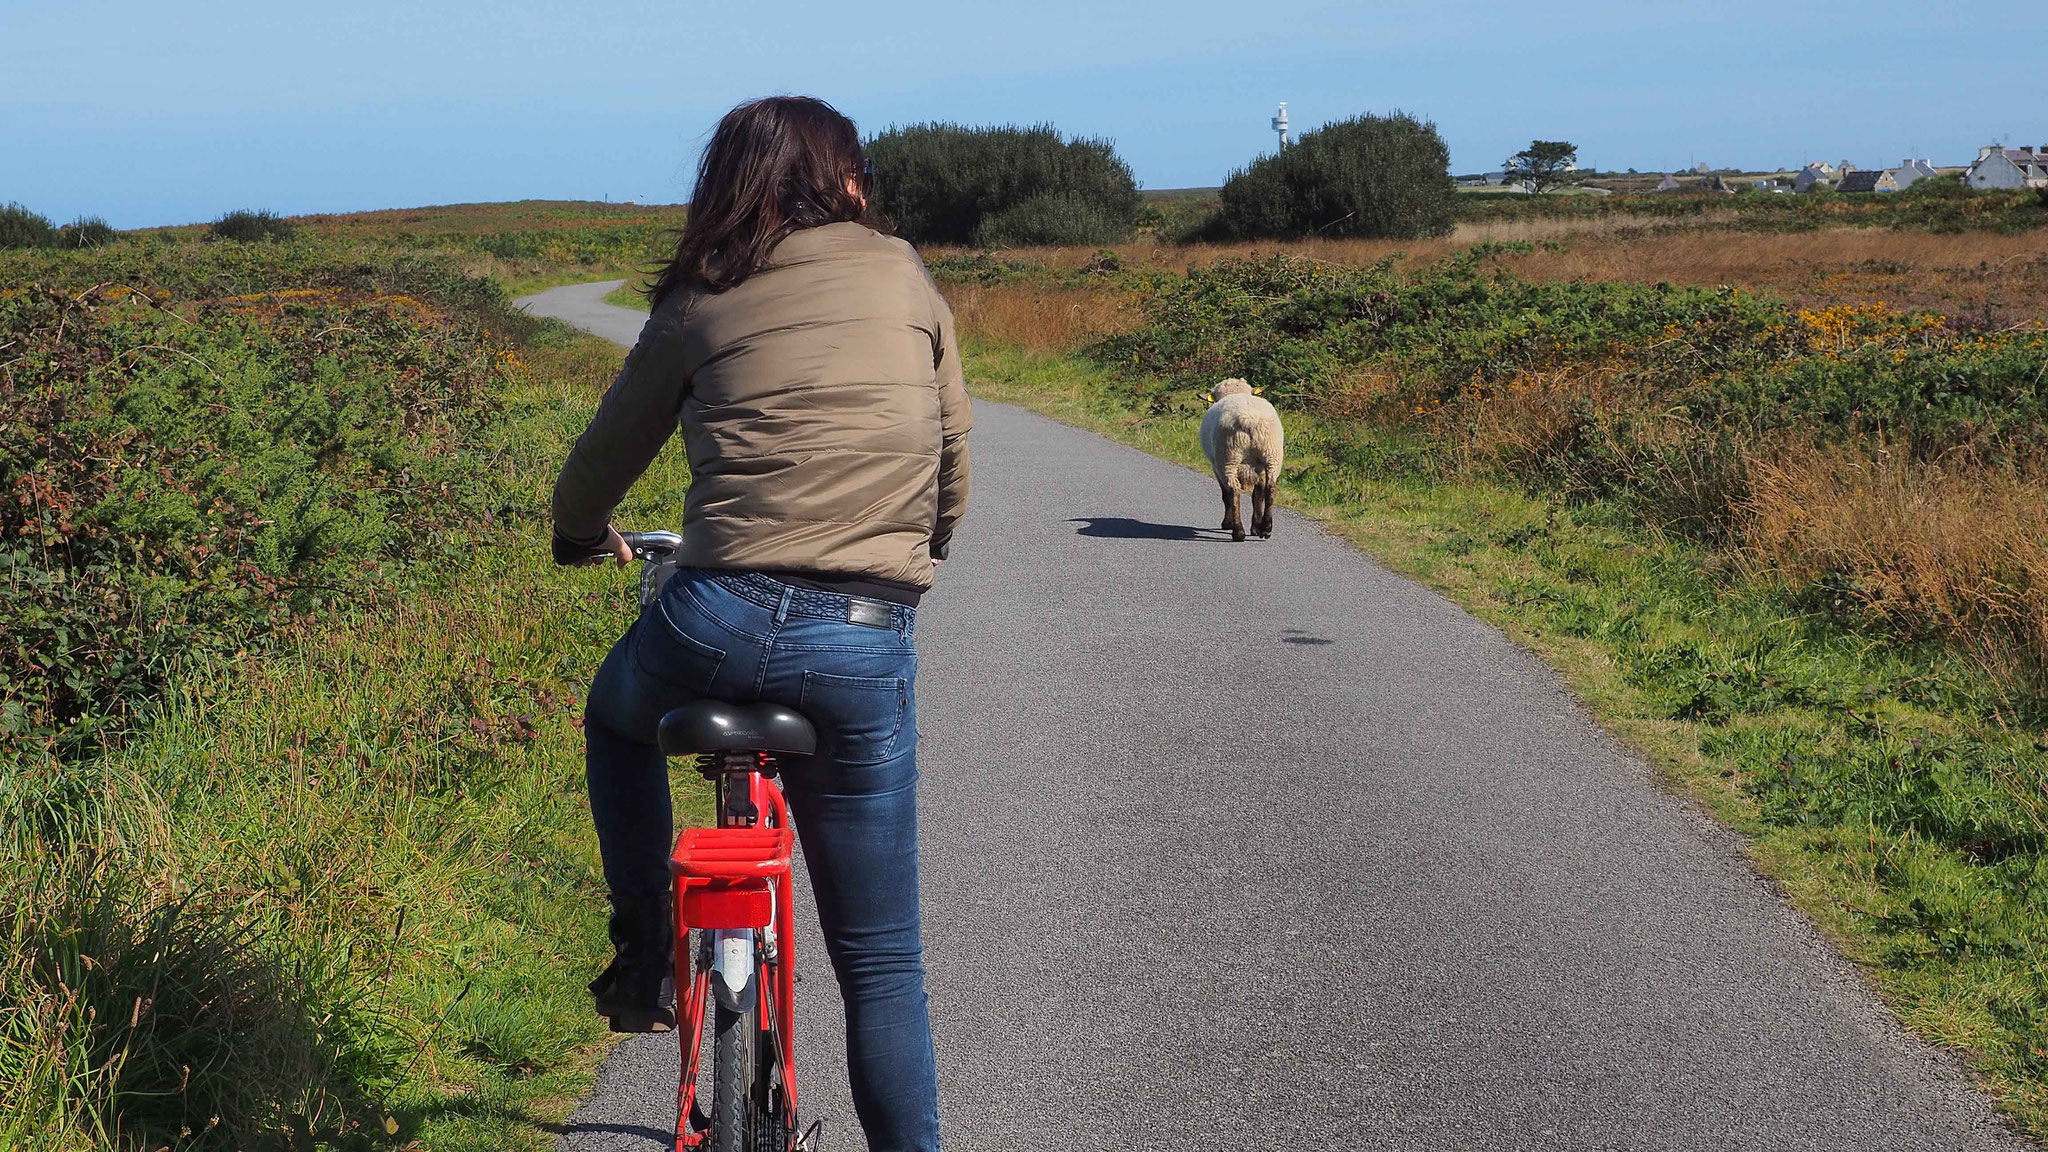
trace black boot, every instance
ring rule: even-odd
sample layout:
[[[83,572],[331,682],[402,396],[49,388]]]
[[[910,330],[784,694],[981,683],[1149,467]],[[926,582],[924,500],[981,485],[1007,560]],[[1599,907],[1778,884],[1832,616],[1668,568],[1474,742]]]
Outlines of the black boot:
[[[604,972],[589,985],[598,1015],[609,1017],[610,1031],[624,1033],[665,1032],[675,1028],[675,993],[673,975],[673,939],[668,898],[664,896],[653,900],[614,901],[609,929],[616,956]]]

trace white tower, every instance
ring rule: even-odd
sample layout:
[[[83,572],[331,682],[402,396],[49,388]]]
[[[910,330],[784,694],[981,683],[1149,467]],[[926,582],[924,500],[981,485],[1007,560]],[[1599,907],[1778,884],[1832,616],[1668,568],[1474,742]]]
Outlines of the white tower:
[[[1278,134],[1279,146],[1282,151],[1289,145],[1289,125],[1286,102],[1281,102],[1276,113],[1271,122],[1271,127]]]

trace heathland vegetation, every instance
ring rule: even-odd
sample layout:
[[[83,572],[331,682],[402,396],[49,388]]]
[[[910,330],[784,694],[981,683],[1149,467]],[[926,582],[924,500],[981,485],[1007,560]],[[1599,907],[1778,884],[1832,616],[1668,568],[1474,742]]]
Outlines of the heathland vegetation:
[[[527,202],[195,225],[119,237],[85,219],[65,229],[14,205],[0,217],[0,617],[0,891],[0,1144],[43,1149],[399,1145],[490,1148],[546,1144],[600,1037],[575,980],[600,960],[599,885],[581,793],[576,701],[629,599],[617,575],[552,570],[542,547],[546,474],[589,411],[617,353],[508,310],[506,289],[634,274],[671,240],[680,208]],[[876,140],[878,191],[932,189],[903,219],[935,241],[927,257],[971,335],[969,376],[981,395],[1031,404],[1192,462],[1199,389],[1230,373],[1266,386],[1290,422],[1285,496],[1547,653],[1604,717],[1754,841],[1758,861],[1867,968],[1914,1028],[1963,1049],[2024,1123],[2048,1132],[2048,702],[2048,583],[2042,325],[2048,302],[2048,211],[2033,194],[1456,198],[1392,240],[1346,234],[1315,209],[1313,239],[1174,243],[1214,228],[1223,197],[1140,198],[1107,145],[1028,131],[1005,180],[975,187],[950,145],[910,137]],[[669,460],[626,513],[671,505],[687,477]]]
[[[422,254],[390,241],[199,242],[188,233],[69,254],[44,248],[0,257],[0,562],[0,619],[0,892],[0,1145],[39,1149],[417,1146],[492,1149],[553,1143],[545,1126],[577,1091],[600,1033],[573,976],[599,962],[601,889],[582,801],[576,718],[582,683],[631,599],[616,574],[561,573],[540,547],[547,472],[590,410],[614,353],[510,311],[498,283],[462,272],[463,255]],[[672,496],[681,477],[665,465],[652,487]]]

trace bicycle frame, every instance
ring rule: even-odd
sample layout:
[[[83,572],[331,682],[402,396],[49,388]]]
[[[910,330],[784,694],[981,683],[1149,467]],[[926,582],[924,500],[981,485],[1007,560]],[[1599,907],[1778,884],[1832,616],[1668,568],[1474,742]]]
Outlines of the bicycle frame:
[[[797,1147],[807,1142],[793,1134],[798,1102],[794,1074],[794,950],[791,863],[795,834],[785,798],[765,769],[774,763],[771,753],[715,752],[717,826],[682,830],[670,857],[675,935],[674,968],[681,1061],[675,1147],[680,1152],[701,1147],[707,1136],[694,1122],[707,1008],[714,978],[723,980],[722,996],[752,993],[760,1032],[772,1034],[779,1070],[783,1117]],[[642,564],[639,599],[643,607],[655,600],[676,566],[683,537],[672,532],[628,532],[620,535]],[[706,946],[696,951],[689,947],[692,930],[701,933]]]
[[[755,763],[755,770],[728,770],[718,773],[718,827],[684,829],[671,856],[676,930],[675,985],[679,992],[681,1061],[676,1147],[679,1151],[701,1147],[706,1136],[693,1125],[707,1003],[716,978],[737,993],[720,969],[726,958],[713,948],[691,949],[689,935],[693,929],[724,944],[728,933],[745,932],[748,940],[746,984],[755,998],[756,1018],[763,1033],[772,1031],[780,1066],[783,1110],[792,1122],[797,1114],[797,1092],[794,1080],[794,964],[791,863],[794,836],[786,802],[775,782],[758,770],[761,762],[751,754],[741,754]],[[767,949],[755,935],[765,929],[770,935]],[[731,791],[743,786],[744,804]]]

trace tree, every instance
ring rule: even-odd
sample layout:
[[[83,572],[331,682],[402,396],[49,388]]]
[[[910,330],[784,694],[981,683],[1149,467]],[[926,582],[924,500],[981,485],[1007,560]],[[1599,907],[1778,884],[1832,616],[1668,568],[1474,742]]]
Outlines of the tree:
[[[1525,181],[1539,194],[1561,182],[1564,174],[1575,170],[1576,146],[1570,142],[1533,140],[1528,149],[1509,157],[1503,164],[1508,179]]]
[[[1397,111],[1384,116],[1364,115],[1303,134],[1298,143],[1232,174],[1222,190],[1212,233],[1223,238],[1281,238],[1314,235],[1411,239],[1449,233],[1456,188],[1448,172],[1448,151],[1434,124]]]

